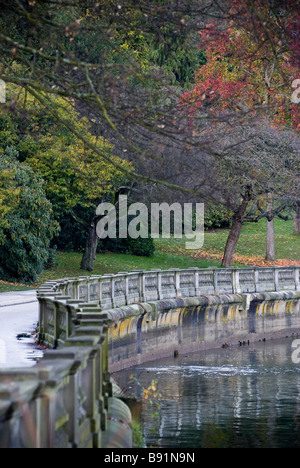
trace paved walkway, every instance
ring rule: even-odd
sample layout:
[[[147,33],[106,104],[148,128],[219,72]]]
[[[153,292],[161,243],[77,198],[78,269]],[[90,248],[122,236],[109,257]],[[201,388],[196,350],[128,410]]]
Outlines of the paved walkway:
[[[5,293],[1,293],[0,296],[0,307],[4,307],[16,305],[21,304],[25,304],[35,302],[37,301],[36,292],[36,290],[28,290],[24,291],[17,291]]]
[[[0,369],[14,368],[19,367],[32,367],[35,363],[34,358],[41,357],[42,353],[34,348],[34,336],[30,336],[34,330],[38,320],[38,303],[36,297],[36,291],[26,291],[3,293],[0,294]],[[18,339],[17,336],[21,334],[28,334],[30,337]]]

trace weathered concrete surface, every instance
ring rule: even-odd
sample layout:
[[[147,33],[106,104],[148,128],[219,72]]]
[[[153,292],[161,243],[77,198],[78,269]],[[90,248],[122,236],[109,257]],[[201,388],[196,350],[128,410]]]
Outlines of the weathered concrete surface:
[[[261,294],[214,296],[182,300],[164,301],[137,306],[124,308],[113,311],[107,311],[109,317],[114,323],[110,326],[109,337],[109,370],[113,372],[145,362],[183,352],[186,353],[232,345],[237,345],[244,342],[248,343],[270,338],[278,338],[295,333],[300,333],[300,292],[293,291]],[[138,311],[142,307],[145,312]]]
[[[109,413],[107,419],[107,431],[103,434],[102,439],[102,448],[110,448],[119,449],[132,448],[133,442],[131,423],[132,419],[130,409],[124,402],[117,398],[110,398],[108,403],[109,405]]]
[[[0,447],[39,447],[43,448],[64,447],[76,448],[127,447],[131,445],[130,416],[127,407],[113,399],[112,388],[109,372],[167,355],[229,345],[248,340],[254,341],[264,338],[300,332],[300,267],[287,268],[207,270],[195,269],[124,273],[93,277],[71,278],[45,283],[38,292],[40,310],[39,319],[39,340],[59,349],[46,352],[40,363],[32,369],[10,369],[0,373]],[[31,412],[33,434],[28,431],[26,415]],[[10,303],[3,301],[2,311],[9,312]]]
[[[132,446],[131,416],[129,410],[124,403],[113,398],[112,387],[107,366],[107,325],[97,327],[78,329],[76,335],[69,337],[62,350],[48,350],[41,361],[31,369],[8,369],[0,371],[0,448],[88,448],[119,447],[126,448]]]

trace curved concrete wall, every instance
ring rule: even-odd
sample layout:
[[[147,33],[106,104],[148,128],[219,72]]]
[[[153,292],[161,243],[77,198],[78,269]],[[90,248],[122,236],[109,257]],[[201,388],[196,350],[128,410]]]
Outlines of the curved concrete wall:
[[[113,323],[109,328],[109,368],[111,372],[144,362],[181,353],[189,353],[201,350],[253,342],[265,339],[283,337],[287,335],[300,333],[300,292],[279,292],[245,296],[239,295],[214,296],[192,300],[160,302],[149,304],[144,304],[142,310],[128,310],[125,318],[115,311],[107,312]]]
[[[252,341],[272,336],[281,336],[287,333],[296,333],[300,330],[299,315],[300,281],[300,267],[275,268],[217,269],[200,269],[176,270],[122,273],[115,275],[108,275],[66,279],[48,283],[39,290],[40,312],[40,332],[41,340],[51,345],[61,346],[71,333],[76,333],[76,326],[93,326],[103,319],[109,325],[109,350],[108,355],[110,372],[121,368],[181,351],[187,352],[246,341]]]
[[[287,268],[206,270],[195,269],[124,273],[92,277],[72,278],[48,282],[38,290],[40,309],[39,337],[41,341],[57,349],[47,351],[44,358],[34,368],[0,372],[0,447],[39,447],[43,448],[66,447],[94,447],[123,448],[131,446],[130,412],[124,403],[112,397],[112,384],[108,372],[162,356],[239,343],[300,332],[300,267]]]

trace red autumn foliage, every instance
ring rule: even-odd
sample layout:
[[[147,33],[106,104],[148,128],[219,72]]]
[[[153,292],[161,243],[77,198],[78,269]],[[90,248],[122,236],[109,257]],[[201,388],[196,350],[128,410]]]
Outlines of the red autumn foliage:
[[[299,66],[300,60],[299,29],[300,20],[299,9],[299,1],[285,0],[276,6],[265,0],[258,0],[254,3],[249,0],[232,0],[230,11],[227,16],[226,29],[223,24],[209,23],[204,30],[200,32],[200,49],[205,49],[207,56],[207,63],[195,73],[195,85],[192,91],[185,93],[182,98],[182,103],[188,106],[190,114],[194,115],[199,109],[204,108],[212,113],[218,113],[227,110],[234,111],[245,110],[251,114],[261,112],[276,125],[287,126],[296,130],[300,130],[300,118],[299,105],[292,102],[292,84],[295,79],[300,78]]]

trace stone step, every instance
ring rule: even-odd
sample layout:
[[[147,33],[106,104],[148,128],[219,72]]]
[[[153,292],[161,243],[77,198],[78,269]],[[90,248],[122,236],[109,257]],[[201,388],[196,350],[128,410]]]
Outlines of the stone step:
[[[89,319],[83,319],[78,321],[78,325],[82,327],[96,327],[100,325],[104,324],[108,321],[107,320],[95,319],[91,318]]]

